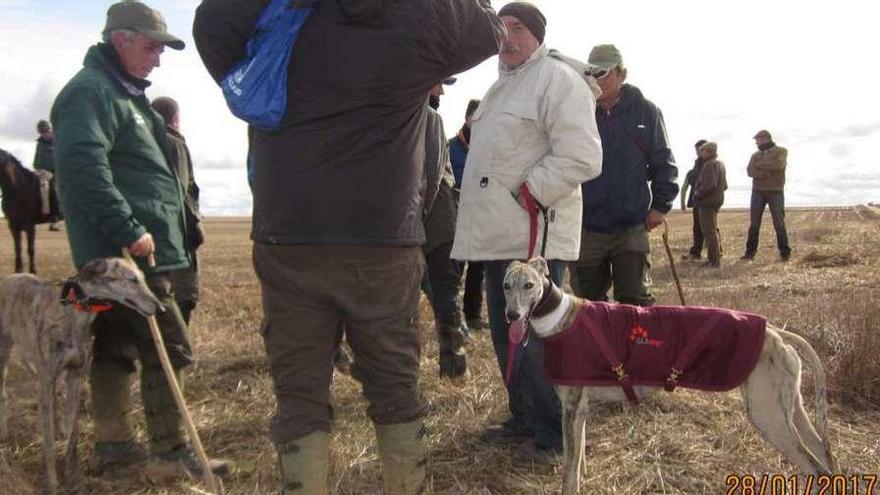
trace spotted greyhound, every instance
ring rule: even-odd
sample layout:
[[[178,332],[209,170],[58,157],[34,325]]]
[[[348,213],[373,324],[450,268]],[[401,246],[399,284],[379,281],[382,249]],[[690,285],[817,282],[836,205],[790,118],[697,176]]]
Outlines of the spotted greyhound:
[[[46,473],[44,485],[46,493],[57,493],[58,477],[55,469],[56,407],[56,388],[64,379],[66,400],[62,407],[60,428],[67,441],[65,468],[68,481],[76,475],[76,424],[82,380],[90,365],[92,335],[90,326],[98,311],[116,303],[126,306],[145,316],[154,315],[162,306],[148,288],[141,273],[133,263],[120,258],[95,259],[86,264],[74,278],[67,280],[60,294],[58,288],[29,274],[12,275],[0,281],[0,440],[8,436],[5,396],[5,373],[14,343],[25,363],[39,381],[38,394],[38,407],[43,439],[43,456]]]

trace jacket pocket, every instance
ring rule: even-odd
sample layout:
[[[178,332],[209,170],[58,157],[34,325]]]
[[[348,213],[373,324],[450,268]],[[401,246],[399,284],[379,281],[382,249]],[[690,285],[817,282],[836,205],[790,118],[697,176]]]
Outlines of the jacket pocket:
[[[500,104],[500,112],[494,119],[492,132],[494,143],[490,170],[493,174],[508,177],[512,176],[525,177],[527,171],[544,152],[546,146],[544,133],[541,129],[538,122],[538,105],[537,100],[529,99],[510,99]],[[514,187],[519,184],[508,184]]]

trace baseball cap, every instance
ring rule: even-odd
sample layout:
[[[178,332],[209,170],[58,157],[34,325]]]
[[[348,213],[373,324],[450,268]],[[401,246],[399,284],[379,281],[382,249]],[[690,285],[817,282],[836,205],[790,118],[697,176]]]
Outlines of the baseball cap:
[[[589,55],[588,62],[593,65],[598,67],[601,69],[606,71],[623,64],[622,55],[616,46],[612,44],[602,44],[593,47]]]
[[[180,50],[185,49],[185,42],[168,32],[166,22],[159,12],[138,1],[127,0],[111,5],[107,12],[107,16],[104,33],[115,30],[124,29],[134,31],[144,35],[152,40],[160,42],[173,49]]]

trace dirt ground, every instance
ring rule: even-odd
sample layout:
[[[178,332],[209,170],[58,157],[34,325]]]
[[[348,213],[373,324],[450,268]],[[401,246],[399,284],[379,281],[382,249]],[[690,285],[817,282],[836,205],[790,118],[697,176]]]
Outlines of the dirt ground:
[[[669,217],[671,246],[688,304],[719,306],[764,314],[774,323],[806,336],[818,350],[829,371],[831,444],[849,480],[846,493],[865,493],[866,476],[880,474],[880,402],[876,401],[880,380],[876,367],[880,290],[880,213],[869,207],[829,209],[790,209],[787,219],[793,252],[790,262],[779,262],[769,212],[765,216],[759,252],[754,262],[738,260],[744,249],[749,214],[744,210],[723,211],[719,217],[724,249],[723,268],[715,270],[679,260],[690,245],[690,213],[673,212]],[[207,219],[207,242],[201,252],[202,300],[193,316],[192,338],[199,363],[188,375],[186,396],[209,454],[235,460],[236,472],[225,486],[228,494],[278,493],[276,461],[266,432],[275,405],[258,327],[261,315],[258,283],[252,269],[248,219]],[[732,476],[792,476],[794,468],[763,442],[747,420],[738,390],[724,395],[681,391],[659,394],[638,408],[618,405],[595,409],[587,427],[588,448],[583,493],[728,493]],[[514,464],[510,448],[482,443],[479,436],[485,425],[505,419],[506,398],[487,332],[476,332],[468,344],[471,379],[459,384],[438,380],[437,351],[430,308],[422,297],[422,387],[431,409],[426,421],[430,432],[430,494],[529,494],[558,492],[562,481],[559,468]],[[379,493],[378,459],[359,384],[345,376],[337,376],[333,386],[336,419],[332,436],[331,483],[333,494]],[[15,360],[9,376],[8,404],[11,439],[0,445],[0,494],[36,494],[42,474],[33,377]],[[198,482],[155,487],[140,477],[136,468],[100,476],[85,472],[83,493],[116,494],[185,494]],[[41,276],[58,281],[73,274],[66,237],[39,227],[37,267]],[[679,304],[659,231],[652,234],[654,290],[660,304]],[[92,455],[91,403],[87,398],[81,413],[81,458],[87,466]],[[7,236],[0,244],[3,272],[12,271],[12,243]],[[808,410],[813,410],[812,382],[808,376],[803,387]],[[143,440],[143,418],[140,409],[134,419]],[[853,491],[852,480],[859,480],[859,490]]]

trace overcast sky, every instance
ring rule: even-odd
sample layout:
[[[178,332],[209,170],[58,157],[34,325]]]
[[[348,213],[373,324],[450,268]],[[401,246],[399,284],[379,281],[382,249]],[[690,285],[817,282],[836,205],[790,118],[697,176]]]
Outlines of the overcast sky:
[[[789,205],[854,204],[880,200],[880,77],[876,52],[880,43],[873,2],[842,0],[831,2],[807,2],[788,0],[690,1],[625,0],[598,2],[578,0],[535,0],[548,19],[546,45],[583,60],[594,44],[615,43],[621,49],[631,82],[662,109],[682,178],[693,163],[693,143],[700,138],[718,141],[720,158],[727,164],[729,186],[727,206],[747,206],[750,184],[744,169],[754,148],[753,134],[762,127],[770,130],[778,144],[789,148],[787,199]],[[110,0],[0,0],[0,146],[30,165],[33,157],[36,120],[47,117],[55,94],[80,67],[87,48],[98,40]],[[245,177],[245,127],[227,112],[219,90],[203,68],[192,43],[191,26],[197,0],[155,0],[146,3],[164,13],[170,30],[189,44],[182,53],[167,49],[160,68],[154,71],[148,97],[170,95],[182,106],[182,126],[193,155],[196,177],[203,192],[203,208],[207,214],[249,214],[251,203]],[[493,58],[463,75],[442,99],[441,110],[450,136],[460,127],[468,98],[481,97],[497,76],[497,58]],[[507,2],[494,1],[496,9]]]

